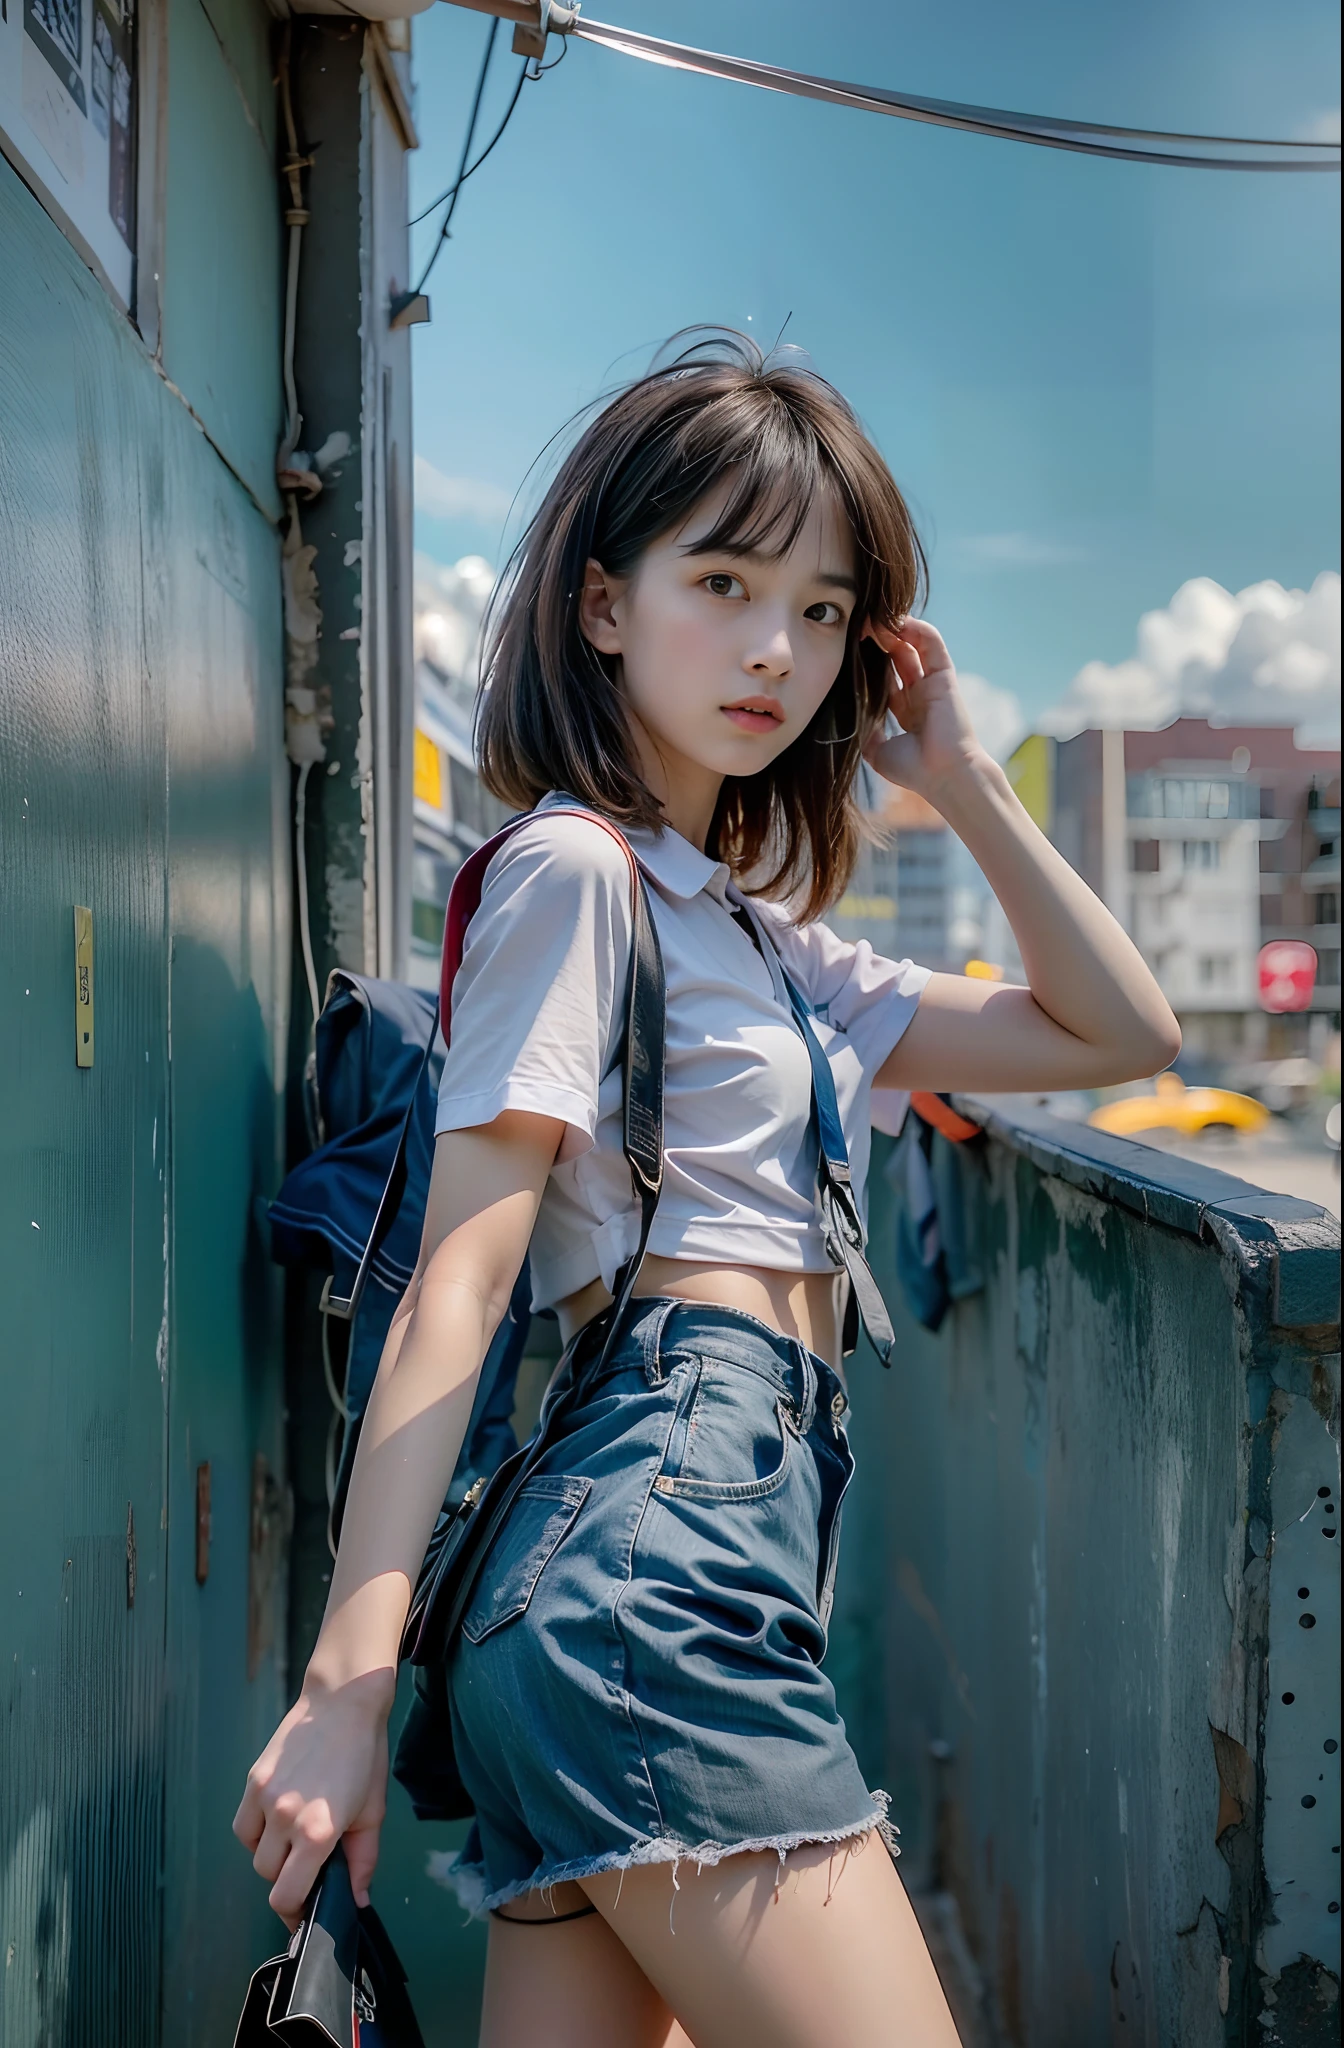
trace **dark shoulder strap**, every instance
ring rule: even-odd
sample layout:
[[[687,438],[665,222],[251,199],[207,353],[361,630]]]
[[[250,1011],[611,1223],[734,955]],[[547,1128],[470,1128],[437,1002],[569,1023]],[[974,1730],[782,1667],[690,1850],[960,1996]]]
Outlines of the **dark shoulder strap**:
[[[641,1214],[638,1252],[617,1277],[618,1307],[611,1329],[619,1327],[646,1249],[663,1176],[663,1098],[665,1055],[665,986],[662,958],[642,876],[630,845],[618,828],[598,814],[573,805],[548,807],[545,817],[579,815],[605,831],[621,846],[629,866],[632,896],[632,942],[627,980],[624,1034],[624,1113],[623,1144]],[[395,1156],[349,1296],[336,1296],[328,1278],[320,1304],[324,1312],[352,1322],[356,1315],[370,1269],[395,1220],[405,1191],[410,1126],[429,1065],[436,1030],[441,1030],[445,1046],[451,1041],[452,990],[465,948],[467,928],[480,904],[487,869],[499,849],[536,814],[518,816],[468,856],[454,878],[446,911],[439,999],[426,1047],[402,1122]]]
[[[836,1266],[846,1270],[850,1284],[842,1346],[847,1356],[855,1349],[858,1317],[884,1367],[891,1364],[896,1340],[886,1306],[865,1255],[865,1235],[850,1172],[848,1153],[830,1065],[813,1026],[810,1007],[791,977],[764,921],[748,903],[746,907],[760,944],[769,943],[780,970],[794,1019],[808,1053],[811,1078],[811,1110],[818,1143],[818,1190],[826,1249]]]
[[[634,889],[632,938],[625,1007],[623,1117],[623,1146],[640,1212],[637,1248],[616,1276],[609,1323],[599,1364],[604,1367],[619,1334],[647,1248],[652,1224],[663,1183],[666,998],[664,967],[643,878],[631,854]]]

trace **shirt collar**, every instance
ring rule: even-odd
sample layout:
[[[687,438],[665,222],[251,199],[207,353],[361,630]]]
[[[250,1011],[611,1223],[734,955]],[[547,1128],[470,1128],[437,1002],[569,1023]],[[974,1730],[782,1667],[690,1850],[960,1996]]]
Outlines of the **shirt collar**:
[[[688,901],[704,891],[725,905],[730,871],[725,863],[714,861],[671,828],[665,826],[660,833],[638,827],[622,828],[640,866],[665,894]],[[559,805],[582,807],[576,799],[554,790],[543,798],[537,808],[544,809]]]
[[[725,863],[713,860],[671,828],[665,826],[659,834],[639,827],[629,829],[626,835],[640,865],[665,894],[689,901],[702,892],[725,904],[729,870]]]

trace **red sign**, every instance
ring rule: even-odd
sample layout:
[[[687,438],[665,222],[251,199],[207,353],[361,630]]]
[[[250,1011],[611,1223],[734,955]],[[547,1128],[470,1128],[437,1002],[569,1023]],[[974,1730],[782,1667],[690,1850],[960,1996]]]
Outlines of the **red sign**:
[[[1286,940],[1267,943],[1258,954],[1258,969],[1260,1004],[1264,1010],[1276,1014],[1305,1010],[1309,1006],[1315,984],[1318,962],[1314,949],[1304,942]]]

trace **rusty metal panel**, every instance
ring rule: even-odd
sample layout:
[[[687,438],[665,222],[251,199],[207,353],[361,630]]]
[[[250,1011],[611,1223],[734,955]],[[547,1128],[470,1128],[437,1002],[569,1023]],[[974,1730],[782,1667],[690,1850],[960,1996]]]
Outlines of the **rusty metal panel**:
[[[1339,1228],[1318,1210],[1052,1118],[979,1108],[990,1132],[959,1158],[961,1220],[985,1276],[932,1337],[904,1311],[892,1257],[895,1194],[875,1147],[873,1245],[902,1344],[892,1380],[857,1371],[854,1403],[865,1451],[848,1520],[832,1653],[845,1716],[871,1778],[888,1785],[905,1843],[907,1880],[954,1893],[984,1981],[995,2039],[1047,2048],[1111,2039],[1196,2048],[1247,2038],[1309,2040],[1290,2016],[1318,2005],[1338,1967],[1337,1749],[1338,1697],[1338,1539],[1322,1509],[1338,1499],[1338,1337],[1329,1324]]]

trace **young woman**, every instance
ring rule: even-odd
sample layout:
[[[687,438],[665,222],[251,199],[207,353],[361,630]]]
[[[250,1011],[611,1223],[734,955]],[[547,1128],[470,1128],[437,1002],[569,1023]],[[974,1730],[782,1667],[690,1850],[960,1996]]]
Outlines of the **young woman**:
[[[622,394],[588,424],[515,555],[492,640],[479,737],[487,786],[535,816],[493,857],[456,981],[421,1262],[391,1329],[358,1451],[326,1617],[297,1702],[254,1767],[234,1826],[291,1925],[323,1860],[343,1837],[358,1897],[367,1896],[384,1812],[388,1718],[407,1602],[467,1424],[478,1369],[530,1245],[536,1306],[558,1311],[575,1396],[530,1499],[518,1501],[479,1583],[450,1667],[454,1747],[478,1820],[456,1875],[464,1899],[492,1913],[482,2039],[491,2048],[952,2048],[956,2032],[890,1854],[884,1795],[864,1786],[821,1665],[848,1451],[840,1349],[844,1291],[821,1230],[809,1057],[783,975],[803,993],[832,1075],[861,1199],[871,1090],[1084,1088],[1152,1074],[1179,1050],[1177,1024],[1141,958],[1109,914],[1032,824],[973,732],[942,637],[913,615],[923,557],[898,488],[842,398],[815,375],[732,342],[694,348]],[[844,889],[862,833],[854,789],[861,760],[934,804],[975,856],[1012,921],[1028,988],[939,975],[840,941],[816,918]],[[638,855],[666,967],[665,1183],[633,1302],[604,1373],[595,1373],[614,1276],[638,1240],[621,1132],[623,998],[632,927],[630,875],[622,846],[574,805],[616,822]]]

